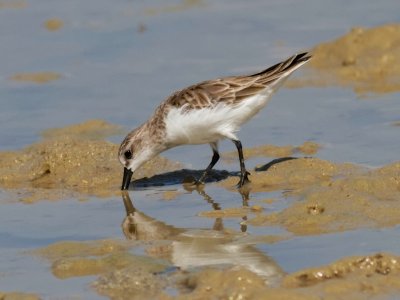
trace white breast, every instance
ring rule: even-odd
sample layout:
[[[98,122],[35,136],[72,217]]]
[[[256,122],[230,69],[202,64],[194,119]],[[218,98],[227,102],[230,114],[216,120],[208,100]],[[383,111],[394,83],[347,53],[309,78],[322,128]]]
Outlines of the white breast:
[[[184,144],[201,144],[214,142],[224,138],[237,139],[234,133],[239,130],[241,125],[248,121],[266,105],[273,91],[270,89],[265,89],[262,93],[248,98],[235,105],[228,105],[221,103],[215,106],[201,109],[195,109],[188,111],[184,107],[171,109],[166,118],[166,123],[167,139],[171,147]]]

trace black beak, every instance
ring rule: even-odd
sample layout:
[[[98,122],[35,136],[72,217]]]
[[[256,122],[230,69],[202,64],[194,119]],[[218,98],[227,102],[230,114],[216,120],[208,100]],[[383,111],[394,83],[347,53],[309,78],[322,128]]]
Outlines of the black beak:
[[[121,190],[127,190],[129,187],[132,175],[133,175],[133,173],[130,169],[124,168],[123,179]]]

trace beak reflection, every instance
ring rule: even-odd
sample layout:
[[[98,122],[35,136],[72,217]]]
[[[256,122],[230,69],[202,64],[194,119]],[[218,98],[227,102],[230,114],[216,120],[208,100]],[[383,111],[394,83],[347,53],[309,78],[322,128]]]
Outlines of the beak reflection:
[[[130,169],[124,168],[123,178],[121,190],[127,190],[129,187],[130,183],[133,173]]]

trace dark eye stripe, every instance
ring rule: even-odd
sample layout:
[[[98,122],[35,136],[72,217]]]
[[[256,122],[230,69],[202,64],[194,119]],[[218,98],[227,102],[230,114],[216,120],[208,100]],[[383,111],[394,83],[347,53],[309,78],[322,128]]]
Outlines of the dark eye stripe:
[[[126,159],[131,159],[132,157],[132,152],[130,150],[126,150],[128,151],[125,151],[124,155]]]

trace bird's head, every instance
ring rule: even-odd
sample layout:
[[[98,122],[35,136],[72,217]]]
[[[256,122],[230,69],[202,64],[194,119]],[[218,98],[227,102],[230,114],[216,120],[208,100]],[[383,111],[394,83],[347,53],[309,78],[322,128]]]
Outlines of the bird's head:
[[[133,173],[144,163],[152,158],[155,154],[148,140],[143,136],[143,132],[139,130],[135,130],[128,134],[121,144],[119,149],[118,156],[119,160],[124,167],[123,180],[121,189],[124,190],[128,189]]]

